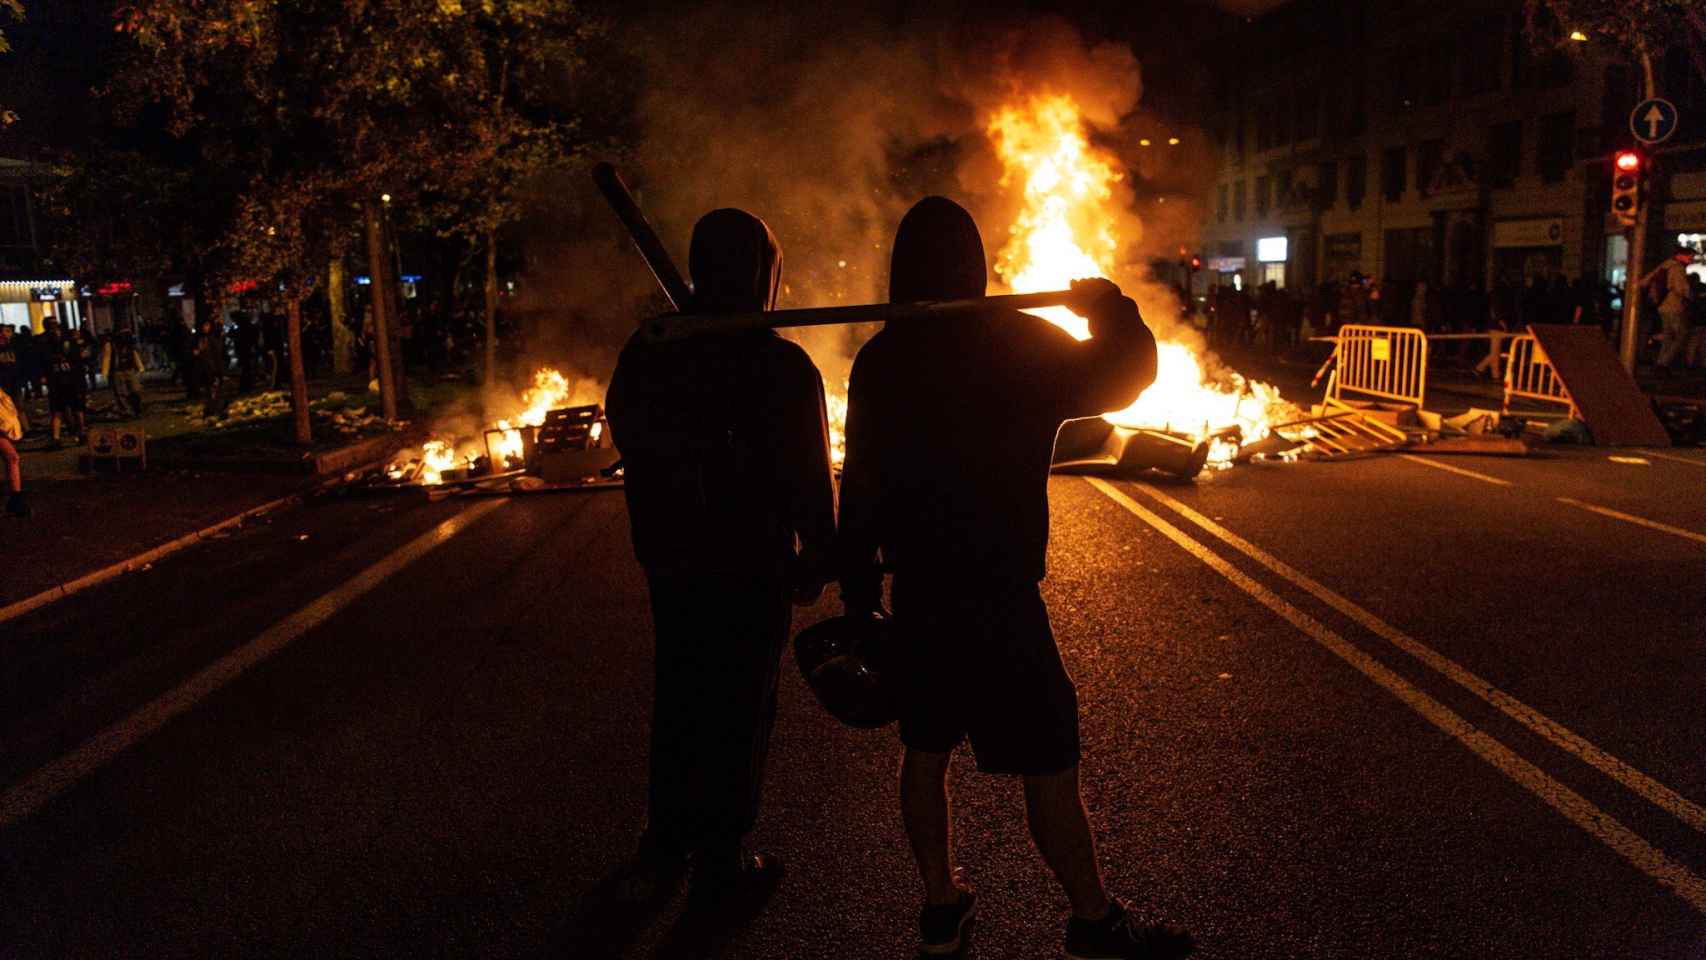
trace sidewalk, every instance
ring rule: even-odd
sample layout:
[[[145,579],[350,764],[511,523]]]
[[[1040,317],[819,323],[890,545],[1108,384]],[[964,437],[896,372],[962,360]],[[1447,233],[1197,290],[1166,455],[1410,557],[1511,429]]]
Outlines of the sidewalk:
[[[33,515],[25,520],[0,516],[0,607],[22,600],[283,497],[307,491],[325,482],[289,441],[286,414],[228,426],[213,426],[200,417],[200,404],[185,402],[183,389],[153,380],[147,384],[145,416],[139,421],[123,421],[114,413],[90,414],[88,428],[141,425],[146,431],[150,463],[148,471],[81,473],[78,463],[88,450],[74,443],[57,450],[47,449],[47,412],[41,400],[27,405],[33,431],[20,443],[25,493]],[[315,452],[343,450],[364,439],[396,433],[389,427],[368,422],[378,403],[357,382],[313,381],[309,395],[316,401]],[[428,409],[452,402],[456,389],[435,387],[412,392],[426,419]],[[91,393],[91,404],[105,407],[111,400],[105,389]],[[248,407],[261,410],[272,405],[250,393]],[[353,411],[365,405],[372,411],[357,416]]]

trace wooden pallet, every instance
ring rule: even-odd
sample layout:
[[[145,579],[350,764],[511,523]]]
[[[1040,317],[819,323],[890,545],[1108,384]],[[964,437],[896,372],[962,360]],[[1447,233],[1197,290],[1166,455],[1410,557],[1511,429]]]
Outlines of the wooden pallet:
[[[1353,409],[1330,408],[1322,415],[1272,427],[1273,432],[1304,445],[1303,452],[1321,458],[1331,458],[1394,450],[1409,446],[1413,441],[1411,435],[1402,429],[1367,416]]]

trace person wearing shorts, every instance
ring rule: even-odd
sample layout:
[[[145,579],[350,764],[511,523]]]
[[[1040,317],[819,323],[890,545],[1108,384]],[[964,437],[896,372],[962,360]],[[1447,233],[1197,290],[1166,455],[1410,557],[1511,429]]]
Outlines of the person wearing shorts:
[[[56,320],[49,318],[44,325],[45,347],[51,437],[54,444],[60,443],[62,432],[66,425],[74,428],[80,441],[86,432],[85,358],[81,341],[76,335],[62,332]]]
[[[1140,924],[1105,888],[1079,786],[1080,747],[1076,691],[1058,653],[1040,592],[1048,535],[1048,479],[1055,437],[1064,421],[1126,408],[1155,377],[1157,348],[1136,307],[1111,281],[1075,281],[1075,311],[1087,318],[1092,338],[1082,342],[1042,318],[998,308],[911,324],[890,323],[862,347],[851,370],[839,536],[843,598],[850,614],[865,614],[882,606],[881,561],[893,571],[891,603],[903,661],[890,669],[901,679],[902,816],[924,886],[925,902],[918,918],[922,953],[959,954],[975,910],[975,896],[953,866],[947,776],[953,751],[966,740],[981,771],[1023,778],[1031,836],[1072,903],[1065,952],[1078,958],[1183,957],[1193,948],[1190,937],[1163,923]],[[897,303],[982,297],[987,281],[983,244],[970,214],[947,198],[929,197],[916,204],[899,224],[891,259],[890,301]]]

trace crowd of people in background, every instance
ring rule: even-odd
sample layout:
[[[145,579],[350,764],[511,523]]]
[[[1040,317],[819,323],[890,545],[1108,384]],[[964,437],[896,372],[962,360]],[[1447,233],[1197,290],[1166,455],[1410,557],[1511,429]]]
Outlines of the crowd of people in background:
[[[0,324],[0,480],[4,480],[5,511],[20,516],[28,514],[22,492],[18,442],[32,436],[33,449],[50,450],[87,443],[90,415],[105,421],[141,419],[147,408],[146,378],[183,387],[185,399],[208,416],[220,415],[237,395],[286,388],[290,378],[287,322],[283,313],[247,302],[236,309],[193,322],[177,306],[159,315],[122,317],[108,333],[97,334],[88,322],[68,328],[56,317],[47,317],[38,332],[26,324]],[[473,374],[484,357],[484,316],[476,305],[447,306],[410,299],[403,304],[398,343],[403,364],[439,376]],[[304,304],[301,341],[304,370],[310,380],[331,374],[335,336],[324,298]],[[347,318],[352,371],[378,378],[371,312],[363,311]],[[497,319],[499,369],[512,375],[527,352],[521,330],[513,316],[500,309]]]
[[[0,325],[0,388],[12,399],[28,432],[27,407],[46,398],[54,422],[50,430],[54,442],[82,440],[91,397],[104,387],[112,392],[112,404],[100,404],[100,412],[120,418],[139,418],[145,410],[144,375],[152,371],[185,389],[187,400],[201,403],[209,414],[221,410],[237,395],[284,388],[290,378],[286,317],[280,312],[245,306],[221,318],[208,317],[195,324],[174,310],[156,317],[128,319],[100,336],[87,323],[67,331],[57,318],[48,318],[38,334],[25,325]],[[483,358],[484,320],[477,308],[446,310],[440,305],[406,304],[399,342],[403,363],[440,375],[473,370]],[[329,312],[309,306],[303,310],[302,350],[305,373],[311,379],[329,374],[334,339]],[[351,317],[352,368],[377,378],[370,312]],[[526,353],[520,330],[508,314],[498,312],[498,361],[506,368]]]
[[[1310,337],[1331,336],[1344,324],[1413,326],[1434,334],[1482,334],[1519,331],[1536,324],[1599,326],[1609,338],[1616,339],[1623,319],[1621,289],[1582,278],[1569,279],[1561,273],[1533,276],[1526,284],[1502,278],[1490,291],[1479,283],[1436,285],[1423,280],[1404,287],[1355,272],[1342,279],[1332,278],[1308,290],[1285,289],[1270,281],[1250,289],[1222,283],[1200,300],[1211,343],[1218,348],[1248,348],[1282,353],[1302,346]],[[1689,253],[1682,248],[1637,282],[1644,363],[1652,363],[1659,376],[1706,368],[1706,289],[1698,272],[1688,272]],[[1472,339],[1439,341],[1430,354],[1442,363],[1478,363],[1472,370],[1498,380],[1504,373],[1494,358],[1492,340]]]

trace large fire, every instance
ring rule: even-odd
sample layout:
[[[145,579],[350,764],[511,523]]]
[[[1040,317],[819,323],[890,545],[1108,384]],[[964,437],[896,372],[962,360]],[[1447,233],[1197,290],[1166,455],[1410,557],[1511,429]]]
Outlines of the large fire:
[[[563,373],[545,366],[535,371],[532,386],[521,395],[519,411],[492,423],[481,437],[457,438],[438,437],[425,442],[418,452],[405,452],[394,459],[386,471],[392,479],[407,479],[426,485],[436,485],[444,482],[444,473],[473,467],[477,459],[491,454],[493,472],[501,472],[518,466],[524,455],[522,429],[542,425],[549,411],[569,405],[572,386]],[[601,424],[595,424],[593,438],[597,439]]]
[[[1004,167],[1002,187],[1023,189],[1021,210],[994,268],[1014,293],[1064,289],[1075,279],[1113,274],[1120,242],[1107,206],[1122,175],[1108,156],[1089,142],[1078,106],[1069,95],[1035,96],[1022,105],[1010,105],[995,113],[986,127]],[[1204,375],[1200,359],[1187,343],[1166,338],[1165,328],[1158,338],[1158,375],[1153,385],[1128,409],[1103,414],[1107,420],[1123,426],[1160,428],[1201,440],[1227,427],[1239,426],[1247,443],[1268,435],[1273,415],[1284,414],[1287,406],[1273,386],[1249,381],[1228,370],[1217,382]],[[1034,311],[1082,340],[1089,338],[1088,322],[1062,307]],[[1227,462],[1237,449],[1223,444],[1211,454],[1211,461]]]

